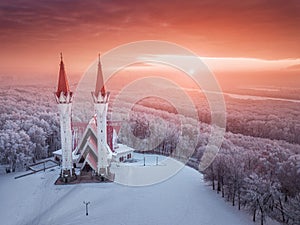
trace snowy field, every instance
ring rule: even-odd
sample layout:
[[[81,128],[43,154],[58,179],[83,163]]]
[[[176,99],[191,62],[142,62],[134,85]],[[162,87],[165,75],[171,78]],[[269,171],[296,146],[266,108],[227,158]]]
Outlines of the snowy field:
[[[202,175],[189,167],[184,167],[174,176],[162,182],[152,185],[137,187],[128,186],[115,183],[102,183],[55,186],[54,183],[59,173],[59,167],[18,179],[13,177],[22,173],[0,175],[0,189],[1,205],[0,212],[1,224],[10,225],[72,225],[81,224],[128,225],[222,225],[247,225],[256,224],[251,221],[251,216],[232,207],[213,191],[203,182]],[[131,167],[147,168],[147,177],[153,168],[153,173],[158,173],[157,168],[162,167],[168,163],[167,159],[159,158],[159,165],[156,167],[156,156],[152,156],[152,161],[148,159],[148,165],[143,166],[143,156],[140,156],[135,165],[128,163],[117,167],[120,173],[122,168]],[[85,216],[85,206],[82,201],[89,201],[89,215]]]

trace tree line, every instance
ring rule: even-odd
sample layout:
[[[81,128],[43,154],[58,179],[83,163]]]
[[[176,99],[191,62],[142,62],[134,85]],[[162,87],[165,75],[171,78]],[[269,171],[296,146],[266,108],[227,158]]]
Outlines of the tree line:
[[[11,89],[12,88],[1,89],[0,94],[0,163],[8,165],[6,169],[7,172],[24,169],[27,165],[36,161],[50,156],[52,152],[60,148],[59,118],[55,104],[51,94],[45,95],[47,92],[51,93],[50,88],[34,87],[27,86],[26,88],[23,87]]]
[[[211,187],[225,199],[238,208],[247,210],[252,216],[253,221],[260,220],[261,225],[263,225],[267,216],[284,224],[300,225],[300,146],[283,140],[272,140],[265,138],[248,136],[240,134],[236,134],[227,131],[220,149],[213,162],[202,172],[205,180]],[[145,107],[134,112],[127,123],[123,123],[119,138],[120,141],[130,146],[150,152],[169,156],[181,159],[184,158],[189,158],[188,165],[197,169],[207,145],[210,134],[210,126],[200,121],[193,121],[192,119],[184,118],[180,121],[185,124],[184,133],[178,119],[179,115],[169,113]],[[191,151],[183,151],[189,148],[190,137],[196,135],[193,129],[196,125],[199,131],[196,148]],[[142,141],[152,135],[151,131],[160,138],[156,140],[156,145],[152,146]],[[187,138],[181,138],[181,147],[178,153],[179,137],[183,135],[187,136]],[[128,133],[132,133],[136,138],[133,139],[128,137]],[[163,122],[158,118],[165,118]]]

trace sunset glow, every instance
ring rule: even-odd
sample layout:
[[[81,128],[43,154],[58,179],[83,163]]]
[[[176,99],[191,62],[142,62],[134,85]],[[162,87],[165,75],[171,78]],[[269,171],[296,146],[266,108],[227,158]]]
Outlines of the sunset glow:
[[[125,3],[121,1],[39,1],[30,0],[26,1],[0,1],[0,22],[1,30],[0,41],[1,45],[0,58],[1,63],[0,72],[1,79],[12,76],[16,81],[20,78],[24,80],[35,77],[43,77],[47,80],[54,79],[57,74],[59,52],[63,51],[68,72],[75,82],[95,59],[99,51],[106,52],[115,47],[130,42],[149,39],[170,41],[189,49],[199,54],[212,70],[220,71],[249,70],[299,70],[300,50],[300,18],[299,14],[300,6],[299,1],[250,1],[242,2],[233,0],[222,3],[218,1],[153,1],[149,2],[133,1]]]
[[[85,0],[0,0],[0,218],[3,225],[35,224],[50,225],[58,224],[163,225],[183,224],[188,225],[300,225],[300,0]]]

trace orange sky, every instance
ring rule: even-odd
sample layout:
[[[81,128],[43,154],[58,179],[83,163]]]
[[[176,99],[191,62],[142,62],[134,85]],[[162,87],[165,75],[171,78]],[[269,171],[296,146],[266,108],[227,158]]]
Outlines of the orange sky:
[[[6,78],[11,76],[15,79],[21,78],[26,79],[35,76],[43,76],[44,80],[52,77],[56,80],[59,62],[59,53],[63,51],[68,77],[79,77],[96,58],[99,51],[105,52],[114,47],[133,41],[150,39],[174,42],[187,48],[208,59],[212,65],[213,69],[235,70],[236,66],[241,70],[247,70],[251,67],[263,69],[266,64],[267,70],[300,70],[300,2],[296,0],[284,1],[250,0],[246,1],[234,0],[227,1],[205,0],[164,0],[141,1],[90,0],[85,1],[73,0],[42,0],[18,0],[14,1],[4,0],[0,2],[0,77]],[[241,66],[241,58],[245,66]]]

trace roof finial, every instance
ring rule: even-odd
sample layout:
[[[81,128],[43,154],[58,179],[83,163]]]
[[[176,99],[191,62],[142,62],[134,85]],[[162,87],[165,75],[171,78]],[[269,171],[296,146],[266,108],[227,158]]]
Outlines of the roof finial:
[[[61,51],[60,53],[61,61],[63,61],[63,56]]]
[[[98,62],[100,65],[100,53],[98,53]]]

